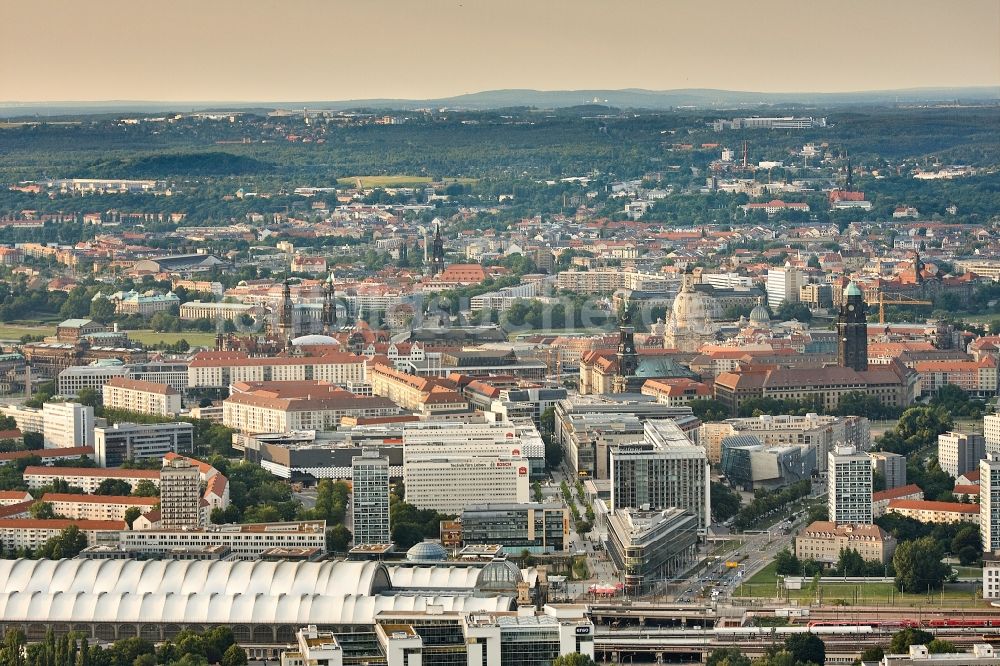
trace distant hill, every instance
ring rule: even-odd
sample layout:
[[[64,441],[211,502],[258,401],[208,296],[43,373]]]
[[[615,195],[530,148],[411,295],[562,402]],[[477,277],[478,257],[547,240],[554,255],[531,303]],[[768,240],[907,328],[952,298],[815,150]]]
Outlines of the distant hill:
[[[36,103],[30,102],[0,102],[0,117],[44,116],[122,112],[153,113],[170,111],[185,112],[210,108],[232,110],[300,109],[391,109],[446,108],[481,110],[521,107],[549,109],[595,105],[628,109],[668,110],[683,107],[709,109],[731,109],[768,107],[917,104],[950,102],[975,103],[1000,101],[1000,85],[956,88],[921,88],[833,93],[769,93],[707,89],[684,89],[656,91],[642,89],[546,91],[518,89],[484,91],[445,98],[416,100],[384,98],[329,101],[318,100],[272,103],[257,101],[234,102],[228,101],[174,102],[140,101],[61,102]]]

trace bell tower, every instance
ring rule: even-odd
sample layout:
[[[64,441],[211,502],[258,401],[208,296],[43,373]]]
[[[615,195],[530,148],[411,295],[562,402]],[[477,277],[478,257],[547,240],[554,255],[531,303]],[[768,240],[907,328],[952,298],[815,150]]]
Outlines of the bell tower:
[[[844,290],[844,296],[837,322],[838,342],[838,365],[851,368],[857,371],[868,371],[867,326],[866,305],[863,294],[858,286],[852,282]]]

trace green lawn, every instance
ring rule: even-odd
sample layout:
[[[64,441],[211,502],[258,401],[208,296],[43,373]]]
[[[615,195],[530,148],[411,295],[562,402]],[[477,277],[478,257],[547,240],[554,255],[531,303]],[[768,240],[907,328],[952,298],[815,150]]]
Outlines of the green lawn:
[[[359,179],[363,188],[388,187],[408,187],[432,184],[433,180],[431,177],[406,175],[369,175],[365,176],[355,176],[338,178],[337,183],[342,186],[357,187]],[[444,178],[441,182],[448,184],[454,183],[467,184],[475,183],[477,179],[467,178]]]
[[[1000,313],[987,313],[983,314],[965,314],[957,315],[955,319],[963,320],[972,323],[989,323],[995,320],[1000,320]]]
[[[939,604],[944,601],[966,605],[979,605],[983,603],[978,597],[978,584],[947,584],[944,590],[929,594],[902,594],[895,590],[892,582],[848,583],[822,583],[818,593],[812,589],[811,581],[806,579],[802,590],[785,590],[775,587],[779,577],[776,573],[776,565],[772,562],[735,590],[733,596],[742,597],[774,598],[777,589],[790,600],[796,599],[806,603],[820,598],[824,604],[861,605],[890,605],[915,606]]]
[[[23,335],[46,336],[55,335],[55,326],[36,326],[24,325],[0,324],[0,339],[5,340],[19,340]]]
[[[154,345],[160,342],[167,344],[172,344],[177,342],[182,339],[186,340],[191,346],[214,347],[216,335],[215,333],[204,333],[192,331],[176,332],[166,332],[160,333],[149,330],[134,330],[127,332],[130,339],[134,340],[145,345]]]

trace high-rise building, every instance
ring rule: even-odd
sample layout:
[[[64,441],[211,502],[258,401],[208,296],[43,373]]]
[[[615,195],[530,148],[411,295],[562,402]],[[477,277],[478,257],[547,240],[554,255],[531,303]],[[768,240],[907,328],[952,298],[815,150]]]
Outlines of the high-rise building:
[[[906,476],[906,461],[905,456],[898,454],[886,452],[874,452],[869,454],[872,462],[873,471],[882,475],[885,481],[885,489],[889,490],[907,485]]]
[[[200,497],[200,471],[185,458],[174,458],[160,470],[160,510],[161,514],[160,527],[165,528],[175,528],[196,527],[201,524]]]
[[[980,476],[980,529],[984,552],[993,553],[1000,550],[1000,453],[989,453],[979,462]]]
[[[868,370],[867,327],[866,305],[864,301],[863,293],[857,285],[852,282],[844,290],[844,296],[837,322],[838,340],[838,364],[842,367],[848,367],[860,372]]]
[[[984,416],[984,431],[985,447],[986,453],[1000,453],[1000,413],[995,413]]]
[[[794,303],[799,301],[801,288],[805,281],[803,272],[787,264],[783,267],[769,269],[767,275],[766,288],[768,304],[772,310],[778,308],[784,302]]]
[[[390,498],[389,480],[390,476],[388,457],[380,455],[378,449],[362,449],[362,455],[352,457],[352,531],[354,544],[391,544],[391,536],[389,512]]]
[[[94,445],[94,411],[92,407],[73,402],[46,402],[42,409],[45,448],[74,448]]]
[[[671,420],[657,420],[644,423],[644,441],[637,443],[625,443],[612,447],[610,453],[611,511],[627,508],[647,510],[665,509],[674,507],[686,510],[698,518],[698,529],[705,529],[711,522],[709,465],[705,449],[692,443]]]
[[[828,506],[829,520],[837,524],[871,524],[873,520],[872,498],[873,492],[873,473],[871,461],[867,453],[858,451],[854,446],[837,446],[828,455],[827,479],[828,487]]]
[[[986,456],[984,435],[976,433],[948,432],[938,435],[938,461],[941,469],[956,478],[968,472],[978,469],[980,460]]]
[[[138,424],[122,422],[109,426],[94,428],[94,440],[95,460],[100,467],[117,467],[130,460],[136,461],[158,459],[169,453],[190,454],[193,450],[194,427],[191,423],[179,422],[148,424]]]

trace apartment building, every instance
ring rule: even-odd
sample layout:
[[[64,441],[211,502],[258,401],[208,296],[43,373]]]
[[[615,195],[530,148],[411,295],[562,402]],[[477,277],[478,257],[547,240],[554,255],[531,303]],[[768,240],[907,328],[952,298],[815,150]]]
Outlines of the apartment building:
[[[352,457],[352,535],[355,544],[388,544],[392,542],[390,520],[390,472],[389,457],[380,455],[378,449],[363,449],[362,455]]]
[[[223,403],[223,425],[249,434],[290,432],[296,430],[337,430],[343,417],[374,418],[392,416],[400,413],[399,407],[392,401],[383,397],[358,396],[327,381],[272,381],[268,382],[239,382],[233,385],[231,395]]]
[[[889,490],[906,486],[906,461],[905,456],[887,452],[871,452],[870,455],[874,472],[882,475],[885,481],[885,488]],[[864,446],[859,448],[864,451]],[[851,442],[845,442],[851,444]]]
[[[307,381],[321,381],[344,386],[350,382],[362,382],[366,380],[365,357],[334,350],[324,350],[321,355],[298,357],[253,357],[241,352],[203,352],[196,354],[188,367],[188,384],[190,388],[227,388],[238,382]]]
[[[107,381],[103,388],[103,403],[106,408],[121,410],[131,412],[164,416],[172,416],[181,412],[181,394],[170,385],[120,377],[116,377]]]
[[[890,502],[894,500],[924,500],[924,495],[923,490],[915,484],[911,484],[873,493],[872,501],[873,511],[873,518],[879,518],[887,513]]]
[[[161,500],[155,497],[116,496],[63,493],[45,493],[40,500],[51,505],[56,515],[73,520],[124,521],[126,510],[134,507],[145,513],[153,509]]]
[[[27,518],[0,518],[0,542],[5,552],[15,552],[22,549],[37,550],[53,537],[59,536],[62,530],[72,526],[77,526],[86,537],[88,545],[113,544],[123,530],[128,530],[125,521],[53,519],[39,520]]]
[[[871,524],[873,520],[872,510],[873,476],[871,461],[867,454],[851,446],[836,446],[828,455],[827,474],[828,514],[831,522],[838,524]]]
[[[158,528],[122,531],[119,535],[119,544],[122,549],[132,553],[154,556],[164,554],[178,548],[195,549],[222,546],[230,548],[237,560],[258,560],[267,550],[275,548],[315,549],[321,553],[326,553],[326,521],[302,521],[298,522],[212,525],[197,529],[168,529]]]
[[[980,496],[979,500],[980,514],[980,531],[984,552],[991,553],[1000,551],[1000,453],[990,453],[980,462],[979,477]]]
[[[201,503],[201,494],[200,485],[201,477],[198,467],[192,464],[188,458],[177,457],[165,462],[160,472],[160,515],[159,526],[164,529],[185,528],[196,527],[202,524],[200,507]]]
[[[998,373],[997,362],[993,357],[985,356],[978,361],[940,360],[917,361],[911,365],[920,378],[921,391],[924,396],[933,395],[942,387],[948,384],[956,385],[974,397],[987,399],[997,395],[998,387]]]
[[[95,461],[102,467],[118,467],[128,460],[140,460],[159,459],[169,453],[192,453],[194,445],[194,426],[187,422],[176,422],[153,424],[140,424],[121,422],[111,426],[96,428],[94,432]]]
[[[949,432],[938,435],[938,461],[941,469],[956,478],[979,468],[979,461],[985,457],[986,453],[984,436],[977,433]]]
[[[58,479],[65,480],[68,485],[78,487],[87,493],[94,493],[104,479],[119,479],[129,483],[133,490],[141,480],[150,480],[154,485],[159,486],[160,474],[158,470],[82,468],[74,467],[62,467],[30,466],[25,469],[23,477],[30,490],[36,490],[51,485]]]
[[[985,446],[986,453],[1000,453],[1000,413],[986,414],[983,419]]]
[[[979,525],[980,517],[980,506],[976,504],[907,499],[895,499],[888,502],[887,513],[909,517],[924,523],[945,523],[966,522]]]

